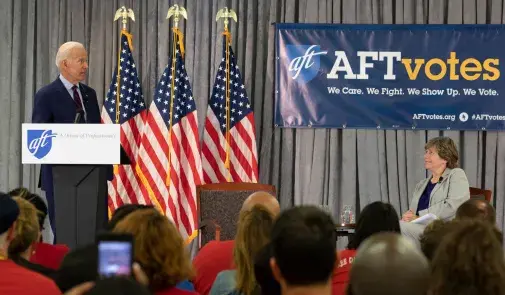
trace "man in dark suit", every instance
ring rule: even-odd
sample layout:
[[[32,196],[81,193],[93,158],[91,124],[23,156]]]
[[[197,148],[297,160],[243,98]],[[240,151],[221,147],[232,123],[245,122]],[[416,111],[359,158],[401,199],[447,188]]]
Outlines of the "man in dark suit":
[[[87,56],[87,52],[82,44],[77,42],[67,42],[60,47],[57,53],[55,62],[59,70],[60,74],[56,80],[40,89],[35,95],[34,107],[32,117],[32,123],[100,123],[101,121],[99,106],[95,90],[81,83],[86,77],[88,67]],[[48,204],[50,221],[54,232],[55,220],[55,216],[53,192],[52,170],[50,165],[41,165],[40,183],[41,189],[45,191]]]

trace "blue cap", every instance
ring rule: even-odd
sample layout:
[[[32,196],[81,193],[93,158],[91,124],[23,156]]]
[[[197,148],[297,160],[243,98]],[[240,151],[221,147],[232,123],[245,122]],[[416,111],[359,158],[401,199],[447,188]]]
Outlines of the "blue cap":
[[[18,217],[19,213],[19,208],[16,202],[8,195],[4,193],[0,193],[0,234],[6,233],[14,223]]]

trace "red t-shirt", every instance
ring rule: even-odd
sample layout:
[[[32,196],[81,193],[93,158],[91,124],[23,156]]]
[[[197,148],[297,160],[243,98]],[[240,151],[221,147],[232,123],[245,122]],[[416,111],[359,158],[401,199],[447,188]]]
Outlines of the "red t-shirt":
[[[175,287],[173,287],[162,291],[156,292],[154,293],[157,295],[198,295],[200,294],[195,292],[183,290]]]
[[[338,253],[338,258],[339,260],[333,275],[332,280],[332,295],[345,295],[347,286],[349,279],[349,272],[351,268],[351,265],[356,254],[357,250],[343,250]]]
[[[43,243],[37,243],[34,248],[35,253],[31,256],[30,261],[33,263],[39,264],[48,268],[56,270],[60,267],[62,261],[65,256],[69,251],[69,248],[65,245],[54,245]]]
[[[214,282],[218,273],[224,270],[228,270],[233,269],[233,256],[234,240],[229,241],[211,241],[201,248],[193,261],[193,265],[196,273],[196,276],[193,282],[196,292],[202,295],[208,295]]]
[[[41,275],[19,266],[10,260],[2,260],[0,263],[0,294],[33,295],[31,294],[44,295],[59,295],[61,292],[52,280]]]

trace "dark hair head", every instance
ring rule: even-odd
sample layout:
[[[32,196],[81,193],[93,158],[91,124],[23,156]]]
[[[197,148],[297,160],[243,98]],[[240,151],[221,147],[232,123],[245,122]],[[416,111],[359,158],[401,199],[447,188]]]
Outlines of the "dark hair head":
[[[436,251],[432,261],[432,274],[430,290],[430,294],[434,295],[457,294],[475,295],[486,294],[505,294],[505,265],[501,239],[501,233],[492,225],[485,221],[468,219],[456,221],[451,229],[451,232],[445,237]]]
[[[336,240],[335,225],[330,215],[313,206],[299,206],[287,210],[280,214],[272,230],[272,237],[271,241],[274,259],[279,270],[283,278],[288,285],[303,286],[325,283],[329,280],[332,274],[335,263],[336,255]]]
[[[450,231],[450,227],[452,223],[441,220],[435,220],[426,227],[423,233],[420,238],[421,249],[426,258],[430,261],[432,260],[435,252],[438,247],[443,239]]]
[[[56,274],[55,281],[57,285],[63,293],[82,283],[90,281],[95,281],[97,277],[97,261],[98,251],[97,246],[93,244],[69,252],[64,258],[61,265]]]
[[[5,234],[14,224],[20,213],[20,210],[16,202],[8,195],[0,191],[0,235]]]
[[[272,272],[270,265],[270,261],[272,254],[271,245],[267,244],[258,252],[255,258],[254,267],[254,271],[257,284],[260,286],[261,292],[262,295],[281,295],[281,288],[279,283],[275,279]]]
[[[468,218],[472,219],[475,218],[479,218],[487,221],[493,225],[497,224],[496,223],[496,214],[495,210],[490,203],[485,200],[474,199],[470,199],[462,204],[458,208],[456,212],[456,219],[464,219]]]
[[[379,202],[374,202],[364,207],[360,214],[356,224],[355,234],[350,240],[347,247],[349,249],[357,249],[363,241],[374,234],[381,232],[393,232],[400,233],[399,217],[396,211],[392,205],[377,201]]]
[[[122,206],[117,208],[114,212],[108,224],[107,225],[106,230],[111,231],[112,231],[117,224],[127,216],[133,212],[137,210],[144,209],[150,209],[154,208],[154,207],[150,205],[134,204],[126,204]]]
[[[152,294],[147,287],[142,285],[133,279],[129,278],[121,277],[111,277],[113,278],[108,278],[97,281],[93,288],[90,291],[86,292],[86,295],[107,295],[111,294],[120,295],[147,295]]]
[[[37,194],[30,192],[27,188],[21,187],[13,190],[8,193],[12,197],[19,197],[24,199],[34,205],[38,212],[37,215],[39,225],[41,232],[44,228],[43,226],[46,217],[48,213],[48,208],[44,200]]]
[[[430,149],[428,148],[434,147],[436,150],[439,157],[447,162],[447,167],[451,169],[457,168],[458,166],[459,155],[458,151],[454,142],[451,138],[442,136],[440,137],[433,138],[427,142],[425,146],[425,150]]]
[[[19,187],[12,190],[8,193],[11,197],[19,197],[24,198],[24,196],[30,194],[30,192],[27,188],[23,187]]]

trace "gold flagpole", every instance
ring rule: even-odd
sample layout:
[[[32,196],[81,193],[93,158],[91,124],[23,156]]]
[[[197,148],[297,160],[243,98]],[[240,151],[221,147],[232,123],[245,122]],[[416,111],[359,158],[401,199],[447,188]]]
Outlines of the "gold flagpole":
[[[228,18],[231,18],[237,22],[237,16],[235,11],[226,7],[220,10],[219,10],[216,16],[216,22],[223,18],[224,24],[224,30],[223,35],[226,36],[225,44],[226,56],[226,80],[225,85],[226,107],[226,115],[225,148],[226,156],[225,163],[225,167],[228,171],[227,176],[227,181],[231,182],[230,159],[230,112],[231,108],[230,103],[230,57],[229,47],[231,44],[231,34],[228,29]]]
[[[120,86],[121,82],[120,75],[120,67],[121,45],[121,38],[124,33],[127,37],[131,48],[131,35],[127,31],[127,25],[128,17],[135,21],[134,13],[132,9],[128,9],[124,6],[123,6],[117,10],[114,17],[114,21],[116,21],[120,18],[122,18],[122,28],[119,37],[119,42],[117,60],[116,94],[116,109],[115,124],[119,124],[120,112],[119,106],[120,102]],[[118,166],[117,163],[114,167],[114,174],[117,175],[118,173]],[[108,214],[109,220],[112,216],[112,212],[108,206]]]
[[[165,182],[166,186],[169,187],[171,178],[170,179],[171,171],[171,159],[170,148],[172,144],[171,140],[173,119],[173,108],[175,87],[175,83],[176,55],[177,43],[180,38],[181,34],[178,28],[178,24],[180,16],[187,19],[187,13],[184,7],[183,7],[176,4],[169,8],[168,13],[166,18],[168,19],[174,15],[174,27],[173,31],[172,52],[172,65],[171,69],[172,73],[171,84],[171,92],[170,107],[169,120],[168,143],[169,148],[167,157],[168,159],[168,163],[167,176]]]
[[[123,34],[126,34],[130,43],[131,37],[127,31],[127,25],[128,17],[135,21],[134,13],[132,9],[128,9],[124,6],[123,6],[117,10],[114,17],[114,21],[116,21],[120,18],[122,18],[122,28],[119,37],[119,41],[117,61],[116,94],[116,113],[115,124],[119,124],[120,112],[119,106],[120,102],[120,87],[121,82],[120,73],[120,68],[121,46],[121,38]],[[118,175],[118,165],[114,165],[114,174]]]

